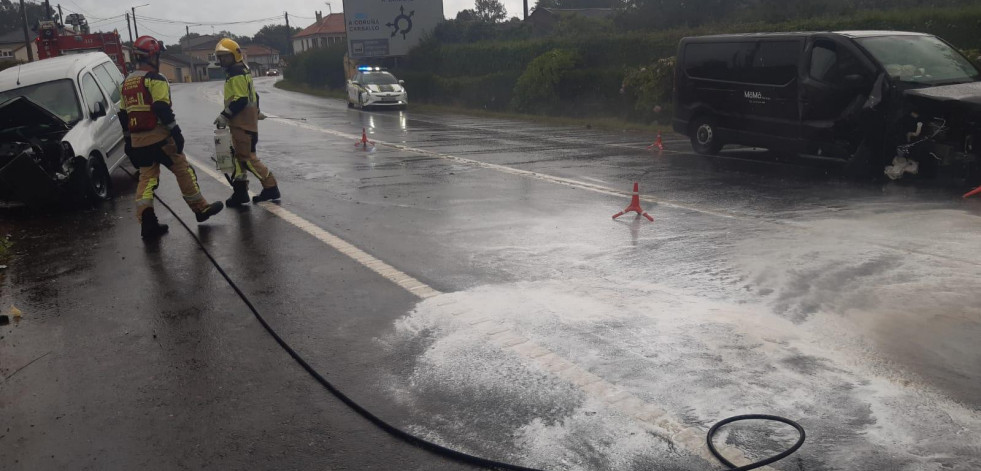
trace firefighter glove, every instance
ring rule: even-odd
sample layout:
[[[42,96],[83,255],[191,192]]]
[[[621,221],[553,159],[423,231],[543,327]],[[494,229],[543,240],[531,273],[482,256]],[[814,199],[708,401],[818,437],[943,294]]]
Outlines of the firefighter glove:
[[[182,134],[181,130],[179,126],[174,126],[171,130],[171,136],[174,140],[177,147],[177,153],[183,153],[184,146],[185,144],[185,140]]]

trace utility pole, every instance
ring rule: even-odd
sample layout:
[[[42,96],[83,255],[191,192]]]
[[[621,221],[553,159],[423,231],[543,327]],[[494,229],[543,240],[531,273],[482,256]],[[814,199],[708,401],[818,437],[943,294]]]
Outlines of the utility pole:
[[[59,19],[59,23],[63,24],[62,25],[63,27],[64,23],[64,18],[61,5],[59,4],[57,4],[58,13]]]
[[[524,20],[527,20],[528,18],[528,0],[524,0],[523,3],[524,16]]]
[[[44,7],[45,5],[45,19],[47,20],[51,20],[52,15],[52,11],[50,5],[49,0],[45,0]]]
[[[135,7],[131,8],[133,23],[133,28],[137,37],[139,37],[138,29],[136,20],[135,11]]]
[[[131,46],[134,44],[133,39],[133,34],[130,22],[130,16],[128,12],[125,15],[127,24],[127,28],[129,33],[130,44]]]
[[[289,21],[288,12],[284,12],[285,19],[287,30],[287,41],[288,47],[287,49],[288,55],[293,56],[293,51],[292,34],[290,25]]]
[[[27,13],[24,0],[20,0],[20,4],[22,13],[23,21],[23,28],[24,40],[27,51],[29,62],[34,62],[34,57],[30,37],[29,30]]]

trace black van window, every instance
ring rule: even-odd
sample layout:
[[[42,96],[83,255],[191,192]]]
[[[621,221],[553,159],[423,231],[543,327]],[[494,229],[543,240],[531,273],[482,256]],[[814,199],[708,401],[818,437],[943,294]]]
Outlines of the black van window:
[[[798,59],[800,55],[801,45],[795,41],[759,41],[755,42],[714,43],[689,44],[685,50],[685,71],[690,77],[726,81],[773,85],[785,85],[796,77]]]
[[[810,76],[816,80],[825,81],[832,74],[832,70],[837,62],[837,56],[833,43],[826,44],[818,44],[813,48],[811,56]]]
[[[774,85],[784,85],[797,78],[798,62],[801,55],[801,43],[794,41],[763,41],[754,59],[753,68],[753,78],[750,82]]]
[[[867,72],[858,57],[852,53],[830,41],[817,41],[813,47],[810,60],[810,76],[815,79],[829,84],[840,84],[846,76],[853,74],[863,74]]]
[[[685,49],[685,73],[691,77],[726,81],[745,81],[753,64],[753,58],[759,43],[751,42],[736,42],[732,43],[697,43],[687,45]]]

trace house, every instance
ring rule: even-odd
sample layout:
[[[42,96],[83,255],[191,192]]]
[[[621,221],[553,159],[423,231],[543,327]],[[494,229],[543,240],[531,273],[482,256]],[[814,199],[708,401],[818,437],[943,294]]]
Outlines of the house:
[[[615,14],[615,10],[611,8],[592,8],[570,9],[548,8],[535,8],[526,21],[530,22],[536,32],[547,34],[557,25],[562,16],[571,15],[578,15],[592,19],[611,19]]]
[[[0,61],[17,61],[26,62],[29,60],[27,47],[25,47],[24,34],[21,29],[0,35]],[[31,41],[31,50],[35,61],[39,58],[36,44],[34,40],[37,38],[37,34],[33,32],[29,32],[29,37]]]
[[[205,35],[192,38],[182,38],[180,44],[182,53],[203,62],[215,62],[214,51],[217,44],[222,38],[215,35]]]
[[[346,31],[344,13],[332,13],[324,17],[321,12],[315,12],[316,22],[310,26],[293,36],[292,40],[294,53],[297,54],[314,48],[325,47],[340,43],[346,43]]]
[[[183,83],[201,81],[205,81],[209,79],[208,69],[209,63],[200,60],[190,55],[165,52],[161,55],[160,62],[160,73],[166,77],[172,83]]]
[[[269,69],[280,67],[280,52],[277,50],[268,46],[257,44],[242,45],[242,51],[245,57],[245,60],[254,75],[257,76],[264,75]]]

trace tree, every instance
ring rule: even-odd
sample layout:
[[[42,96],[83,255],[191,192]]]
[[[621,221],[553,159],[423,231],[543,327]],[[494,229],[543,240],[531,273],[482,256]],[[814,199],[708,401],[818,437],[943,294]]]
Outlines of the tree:
[[[475,0],[475,13],[478,21],[481,21],[487,23],[499,23],[507,18],[507,12],[502,2],[498,0]]]
[[[285,24],[273,24],[264,26],[254,35],[252,39],[254,43],[268,46],[277,50],[284,54],[289,50],[288,31]],[[291,27],[293,36],[301,31],[301,28]]]
[[[11,0],[0,0],[0,35],[22,30],[23,26],[23,17],[19,3],[12,2]],[[25,6],[27,10],[28,22],[29,27],[33,28],[39,20],[45,17],[44,5],[29,2],[25,2]]]
[[[241,45],[251,44],[253,40],[251,36],[240,36],[230,32],[226,30],[222,30],[215,34],[217,36],[220,38],[229,38]]]
[[[477,14],[475,10],[471,9],[465,9],[458,12],[455,21],[466,22],[471,22],[477,20]]]

